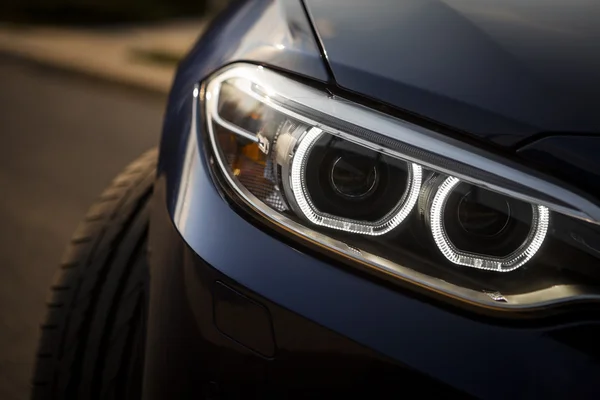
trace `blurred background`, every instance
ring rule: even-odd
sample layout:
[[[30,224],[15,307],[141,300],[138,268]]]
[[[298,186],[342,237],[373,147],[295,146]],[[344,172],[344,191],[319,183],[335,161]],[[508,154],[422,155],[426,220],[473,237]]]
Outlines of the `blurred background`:
[[[92,23],[101,24],[130,22],[153,21],[176,17],[192,17],[201,15],[211,9],[218,8],[224,2],[213,0],[4,0],[0,6],[0,14],[3,20],[26,23],[35,22],[43,22],[55,24],[76,24],[85,26]]]
[[[128,163],[158,142],[167,92],[178,61],[195,41],[212,17],[226,6],[226,2],[217,0],[1,0],[0,5],[0,400],[27,399],[40,324],[45,313],[46,296],[64,246],[89,206],[103,189]]]

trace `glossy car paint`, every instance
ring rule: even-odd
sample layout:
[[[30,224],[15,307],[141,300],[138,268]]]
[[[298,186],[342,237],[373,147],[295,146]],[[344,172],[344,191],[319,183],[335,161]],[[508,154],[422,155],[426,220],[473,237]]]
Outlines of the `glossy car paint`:
[[[582,189],[600,200],[600,136],[559,135],[540,139],[522,147],[518,152],[524,158],[536,163],[548,173],[574,185]]]
[[[163,133],[150,236],[151,282],[144,389],[145,399],[200,398],[204,395],[251,395],[248,390],[280,398],[318,389],[359,389],[378,393],[422,390],[425,395],[457,392],[483,398],[532,397],[599,397],[600,389],[595,380],[600,373],[600,353],[594,350],[599,326],[593,318],[524,321],[487,317],[395,285],[334,262],[272,230],[229,201],[217,185],[204,144],[204,125],[193,87],[218,68],[234,61],[249,60],[290,73],[299,79],[330,80],[326,66],[310,39],[308,22],[299,3],[274,1],[236,3],[212,25],[179,69],[169,101]],[[266,357],[221,333],[214,324],[214,287],[219,280],[268,310],[273,326],[275,348],[274,356]],[[276,29],[292,31],[289,25],[303,26],[303,40],[290,39],[282,50],[298,60],[292,63],[273,52],[260,52],[250,45],[241,50],[240,43],[260,43],[257,47],[281,44],[272,31],[260,29],[265,13],[276,8],[269,17]],[[256,329],[250,325],[238,327],[240,332]]]
[[[340,86],[504,146],[513,146],[531,135],[542,133],[600,133],[600,114],[597,110],[600,84],[600,3],[595,0],[498,0],[482,1],[460,0],[305,0],[325,50],[336,81]]]

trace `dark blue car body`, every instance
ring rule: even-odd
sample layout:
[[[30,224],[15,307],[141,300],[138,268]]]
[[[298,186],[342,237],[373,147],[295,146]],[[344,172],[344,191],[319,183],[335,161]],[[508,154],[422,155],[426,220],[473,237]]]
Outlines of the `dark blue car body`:
[[[267,225],[244,207],[219,182],[205,144],[205,123],[193,89],[219,68],[238,61],[259,64],[316,87],[537,167],[596,196],[599,191],[600,114],[597,110],[600,87],[600,13],[597,1],[501,1],[479,2],[430,0],[344,1],[259,0],[235,2],[215,20],[180,66],[170,95],[163,131],[150,232],[151,281],[144,380],[144,399],[229,398],[301,398],[338,395],[410,397],[445,396],[488,398],[600,398],[600,356],[598,314],[592,309],[547,315],[496,313],[481,310],[362,271],[321,250],[294,241],[289,234]]]

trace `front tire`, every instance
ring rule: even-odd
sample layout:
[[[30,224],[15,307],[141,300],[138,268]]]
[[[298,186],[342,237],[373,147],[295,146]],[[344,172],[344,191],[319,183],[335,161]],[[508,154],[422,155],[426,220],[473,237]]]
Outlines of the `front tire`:
[[[41,336],[33,379],[32,399],[141,399],[148,279],[148,269],[146,248],[149,217],[149,206],[155,175],[157,151],[151,150],[127,167],[104,192],[92,207],[76,231],[67,248],[51,289],[46,319],[41,328]]]

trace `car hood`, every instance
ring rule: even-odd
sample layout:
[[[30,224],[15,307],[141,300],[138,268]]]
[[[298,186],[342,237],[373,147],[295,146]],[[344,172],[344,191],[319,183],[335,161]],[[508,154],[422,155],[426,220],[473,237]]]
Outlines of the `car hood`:
[[[369,0],[305,0],[336,83],[342,87],[396,107],[402,110],[504,146],[514,146],[536,134],[581,134],[600,133],[600,33],[600,3],[596,0]]]

